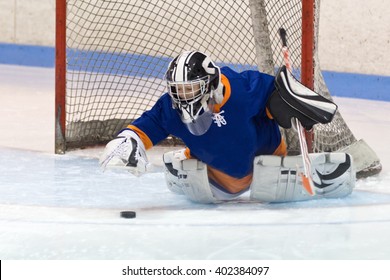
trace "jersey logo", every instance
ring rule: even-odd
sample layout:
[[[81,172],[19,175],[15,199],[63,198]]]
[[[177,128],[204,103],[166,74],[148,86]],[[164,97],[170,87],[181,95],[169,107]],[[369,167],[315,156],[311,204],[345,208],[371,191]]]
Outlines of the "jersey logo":
[[[224,113],[224,110],[220,111],[222,112],[217,113],[213,113],[213,117],[211,118],[215,121],[213,122],[216,123],[218,127],[221,127],[222,125],[226,125],[227,123],[223,115],[221,114]]]

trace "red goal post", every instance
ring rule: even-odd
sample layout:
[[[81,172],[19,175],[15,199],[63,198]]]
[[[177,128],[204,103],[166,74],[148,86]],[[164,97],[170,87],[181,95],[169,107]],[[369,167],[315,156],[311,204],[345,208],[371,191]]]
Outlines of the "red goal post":
[[[56,0],[57,9],[56,28],[56,102],[55,106],[56,122],[56,153],[63,153],[70,149],[105,143],[114,137],[117,132],[152,106],[165,90],[163,75],[170,59],[185,50],[196,49],[209,54],[220,65],[227,65],[238,71],[251,69],[273,74],[277,68],[283,64],[278,33],[280,27],[287,29],[290,57],[295,77],[327,98],[331,96],[322,76],[318,55],[319,8],[321,0],[244,0],[240,1],[218,0],[193,1],[175,0],[146,1],[140,0]],[[353,154],[359,175],[369,175],[379,172],[382,166],[374,151],[362,140],[356,139],[338,112],[331,124],[317,125],[313,130],[311,148],[313,152],[345,151]],[[283,131],[290,155],[299,152],[298,137],[293,130]]]
[[[64,153],[66,149],[65,130],[66,132],[66,113],[65,109],[66,95],[66,0],[56,0],[56,25],[55,48],[55,118],[55,153]]]

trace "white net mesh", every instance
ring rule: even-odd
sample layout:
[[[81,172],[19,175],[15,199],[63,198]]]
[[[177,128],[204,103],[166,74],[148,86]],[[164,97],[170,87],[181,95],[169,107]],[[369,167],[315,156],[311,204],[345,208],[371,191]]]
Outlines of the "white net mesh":
[[[207,53],[219,66],[228,65],[237,71],[256,69],[268,73],[274,73],[275,69],[283,64],[278,28],[283,27],[287,30],[290,55],[296,78],[300,79],[302,4],[300,0],[247,0],[242,1],[220,0],[193,1],[185,0],[163,0],[157,1],[131,0],[67,0],[67,51],[66,128],[65,137],[68,148],[84,146],[110,140],[117,132],[152,106],[165,90],[165,83],[162,79],[169,61],[183,51],[195,49]],[[315,126],[313,148],[315,152],[328,151],[336,151],[357,141],[341,117],[338,113],[331,124]],[[315,90],[330,99],[330,95],[321,73],[317,49],[319,10],[319,0],[316,0],[314,66]],[[295,131],[286,131],[285,136],[290,154],[297,154],[299,145]]]

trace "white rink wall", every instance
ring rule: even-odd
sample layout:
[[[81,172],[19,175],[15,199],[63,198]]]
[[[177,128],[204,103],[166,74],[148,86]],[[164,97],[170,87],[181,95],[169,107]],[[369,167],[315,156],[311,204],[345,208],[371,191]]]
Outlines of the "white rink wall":
[[[319,52],[321,63],[321,69],[326,70],[356,73],[381,75],[390,76],[390,56],[386,53],[390,46],[390,2],[387,0],[322,0],[321,3]]]
[[[55,8],[56,0],[0,0],[0,43],[26,44],[31,45],[54,46],[55,38]]]
[[[390,48],[390,6],[387,0],[357,0],[353,1],[347,0],[322,0],[321,4],[319,53],[322,69],[331,71],[370,74],[390,76],[390,56],[384,51]],[[0,0],[0,43],[6,43],[49,46],[54,46],[55,34],[55,0]]]

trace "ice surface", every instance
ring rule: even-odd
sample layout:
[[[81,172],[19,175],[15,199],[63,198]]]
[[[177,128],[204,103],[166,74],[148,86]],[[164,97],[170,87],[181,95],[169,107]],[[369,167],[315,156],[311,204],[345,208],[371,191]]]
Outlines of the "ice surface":
[[[165,185],[163,174],[157,172],[138,177],[125,172],[109,170],[104,173],[98,168],[98,157],[103,149],[99,148],[71,152],[64,155],[54,155],[54,100],[53,69],[43,69],[0,65],[0,259],[231,259],[390,259],[390,175],[389,122],[390,103],[355,99],[336,98],[342,114],[357,138],[363,138],[380,156],[384,169],[380,175],[358,181],[355,191],[346,199],[321,200],[305,202],[276,204],[248,203],[244,197],[240,203],[231,203],[212,205],[202,205],[189,202],[183,197],[169,192]],[[133,210],[137,212],[137,219],[121,219],[118,213],[123,210]],[[148,153],[154,163],[160,164],[162,149],[155,149]]]

